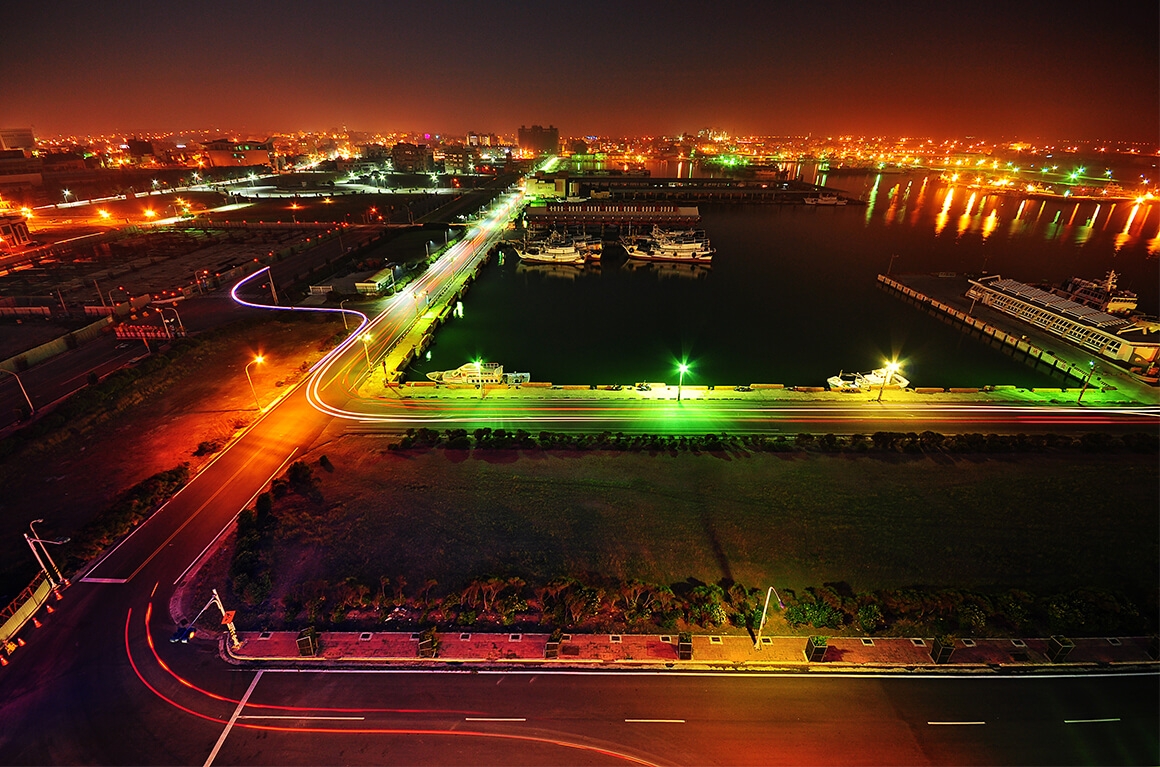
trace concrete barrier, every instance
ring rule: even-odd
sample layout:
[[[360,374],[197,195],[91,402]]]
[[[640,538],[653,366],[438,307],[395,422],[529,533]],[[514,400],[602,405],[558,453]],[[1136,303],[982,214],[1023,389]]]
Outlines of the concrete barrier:
[[[429,381],[419,381],[407,382],[406,386],[413,387],[436,387],[436,382],[427,380]]]
[[[1063,389],[1056,387],[1035,387],[1028,390],[1036,393],[1057,394],[1063,393]]]
[[[948,390],[950,393],[961,394],[971,394],[978,393],[979,389],[976,387],[953,387]]]
[[[916,387],[914,390],[915,393],[922,394],[932,394],[941,393],[945,392],[945,389],[941,387]]]
[[[553,385],[549,382],[528,382],[521,385],[526,388],[549,388]]]
[[[585,385],[563,385],[561,388],[565,390],[589,390],[591,386]]]
[[[823,392],[827,390],[826,387],[814,386],[796,386],[791,388],[793,391],[810,393]]]
[[[750,388],[755,390],[764,389],[772,389],[779,390],[785,388],[783,384],[764,384],[754,383],[750,384]]]

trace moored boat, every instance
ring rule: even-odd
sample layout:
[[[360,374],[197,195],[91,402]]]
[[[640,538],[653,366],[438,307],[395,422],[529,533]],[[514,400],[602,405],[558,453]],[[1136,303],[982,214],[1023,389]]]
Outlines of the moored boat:
[[[710,263],[714,252],[704,232],[700,230],[666,231],[654,226],[650,235],[641,236],[623,239],[621,243],[630,259],[653,261],[688,263]]]
[[[869,372],[845,374],[841,370],[838,375],[829,377],[826,382],[832,391],[869,391],[883,387],[903,389],[908,388],[910,384],[909,380],[896,371],[891,372],[888,368],[880,368]]]

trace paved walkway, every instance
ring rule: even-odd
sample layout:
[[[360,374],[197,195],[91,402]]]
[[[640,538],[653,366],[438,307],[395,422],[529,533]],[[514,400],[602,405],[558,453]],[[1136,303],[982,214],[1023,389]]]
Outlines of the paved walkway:
[[[1049,638],[957,640],[949,663],[937,664],[930,658],[934,639],[830,637],[822,662],[807,662],[805,655],[807,637],[763,637],[758,650],[749,636],[697,634],[692,637],[692,660],[679,660],[678,635],[652,635],[564,634],[553,659],[546,657],[550,637],[546,634],[439,633],[435,659],[420,657],[420,634],[401,632],[327,632],[318,635],[317,655],[300,656],[295,632],[241,632],[241,647],[229,651],[230,661],[296,665],[409,667],[424,664],[534,665],[542,668],[615,667],[706,669],[754,669],[905,670],[930,669],[976,671],[1045,667],[1078,669],[1134,665],[1157,665],[1146,637],[1073,639],[1074,647],[1060,663],[1051,662]]]

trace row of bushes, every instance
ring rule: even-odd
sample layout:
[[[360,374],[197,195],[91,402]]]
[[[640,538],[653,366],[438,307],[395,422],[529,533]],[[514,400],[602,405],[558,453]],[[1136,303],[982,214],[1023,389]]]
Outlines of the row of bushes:
[[[502,429],[479,428],[470,433],[463,429],[434,430],[422,428],[408,430],[400,441],[389,446],[393,450],[443,448],[454,450],[480,449],[649,451],[654,452],[712,452],[742,450],[758,452],[903,453],[913,454],[934,453],[1036,453],[1076,451],[1098,453],[1160,453],[1160,433],[1131,433],[1127,434],[1089,433],[1075,437],[1057,434],[991,434],[971,433],[946,435],[930,431],[918,433],[876,432],[871,435],[800,434],[775,436],[712,434],[691,436],[627,435],[623,433],[569,434],[542,431],[536,437],[524,430],[509,431]]]
[[[757,631],[765,604],[766,590],[726,581],[711,585],[692,579],[669,586],[604,578],[558,578],[544,584],[530,584],[517,576],[475,578],[464,587],[438,595],[434,579],[410,590],[405,576],[383,577],[373,585],[349,577],[339,583],[317,582],[295,586],[284,601],[283,618],[289,625],[301,616],[308,624],[347,629],[395,620],[398,625],[456,627],[513,625],[600,631],[676,631],[683,628],[732,626]],[[808,588],[800,594],[789,588],[779,592],[786,606],[782,614],[789,627],[852,631],[864,635],[931,635],[953,633],[963,636],[1062,633],[1073,635],[1121,635],[1156,631],[1155,616],[1145,616],[1125,595],[1088,588],[1040,596],[1016,589],[988,593],[943,589],[901,589],[854,593],[841,584]],[[780,611],[776,600],[770,601],[770,616]]]
[[[170,498],[188,482],[190,475],[188,464],[183,463],[175,468],[160,472],[138,483],[120,496],[105,510],[88,523],[67,545],[64,553],[67,571],[76,571],[119,538],[147,519],[156,509]]]

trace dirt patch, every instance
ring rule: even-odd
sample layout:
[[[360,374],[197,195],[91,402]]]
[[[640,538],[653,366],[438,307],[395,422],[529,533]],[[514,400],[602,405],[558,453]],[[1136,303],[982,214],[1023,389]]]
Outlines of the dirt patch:
[[[240,429],[249,424],[257,414],[257,405],[245,376],[245,365],[261,353],[265,363],[249,367],[255,392],[266,407],[304,375],[307,368],[322,355],[321,344],[341,329],[341,322],[311,320],[271,321],[228,329],[178,364],[187,365],[179,384],[140,403],[85,434],[75,435],[59,446],[41,455],[11,458],[1,469],[4,489],[0,511],[0,595],[12,595],[25,586],[37,567],[20,535],[31,518],[44,518],[38,529],[45,537],[71,536],[107,506],[120,493],[145,478],[188,461],[194,471],[213,458],[213,450],[196,455],[202,443],[224,444]]]

